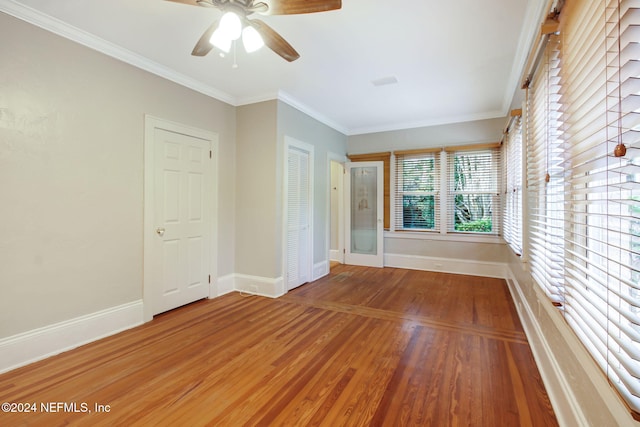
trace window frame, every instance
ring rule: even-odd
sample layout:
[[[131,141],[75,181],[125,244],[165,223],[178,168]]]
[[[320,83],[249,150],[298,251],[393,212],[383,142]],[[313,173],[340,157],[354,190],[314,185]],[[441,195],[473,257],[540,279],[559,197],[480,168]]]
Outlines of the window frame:
[[[395,160],[394,211],[395,227],[395,231],[440,232],[440,208],[441,204],[440,195],[441,177],[440,179],[441,167],[440,163],[441,161],[440,149],[427,149],[423,150],[399,151],[394,152]],[[404,195],[418,197],[433,197],[433,227],[408,227],[405,223],[405,214]],[[433,163],[431,166],[432,173],[422,173],[422,177],[433,182],[433,190],[405,190],[405,162],[419,163],[426,161]],[[417,174],[412,176],[417,178]]]
[[[502,144],[498,142],[493,143],[482,143],[469,145],[405,150],[397,150],[392,153],[392,164],[393,170],[391,174],[394,180],[391,195],[392,216],[394,220],[391,228],[386,232],[385,236],[393,236],[397,233],[406,237],[413,233],[411,238],[459,241],[482,243],[493,243],[504,244],[500,231],[502,227],[502,198],[500,191],[502,184],[502,171],[503,165],[501,159]],[[463,231],[451,232],[447,227],[448,217],[449,183],[447,169],[447,156],[454,151],[479,151],[490,150],[494,158],[492,172],[494,173],[495,185],[487,194],[492,194],[492,223],[497,225],[492,232],[475,232]],[[400,220],[402,216],[399,211],[400,202],[398,198],[398,157],[420,156],[425,153],[436,153],[439,157],[439,188],[436,193],[436,209],[435,213],[437,225],[433,228],[406,228]]]
[[[451,212],[447,216],[447,233],[454,234],[475,234],[500,236],[501,232],[502,200],[500,192],[502,180],[501,143],[486,144],[446,147],[447,165],[447,212]],[[460,195],[464,196],[481,195],[490,198],[491,220],[491,230],[487,231],[465,230],[456,230],[455,211],[455,198]],[[473,183],[476,189],[462,190],[456,189],[456,182],[455,165],[456,158],[463,157],[478,156],[490,155],[489,161],[476,162],[473,166],[480,175],[480,179]],[[478,222],[477,226],[482,227],[481,221],[485,218],[480,218],[470,222]],[[473,211],[468,215],[476,215]]]

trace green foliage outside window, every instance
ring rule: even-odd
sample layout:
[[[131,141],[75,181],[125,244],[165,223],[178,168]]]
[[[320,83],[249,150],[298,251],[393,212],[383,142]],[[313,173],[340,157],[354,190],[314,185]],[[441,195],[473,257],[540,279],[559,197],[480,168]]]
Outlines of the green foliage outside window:
[[[436,203],[434,194],[427,194],[435,191],[437,182],[435,182],[437,174],[435,172],[436,163],[434,158],[415,158],[403,160],[402,179],[402,185],[403,193],[402,197],[403,209],[403,228],[408,229],[435,229],[435,215]]]
[[[405,196],[403,198],[403,228],[430,229],[435,229],[435,196]]]
[[[465,155],[457,154],[454,159],[454,190],[455,194],[454,199],[454,230],[459,231],[492,233],[492,195],[486,188],[492,184],[487,180],[487,169],[490,170],[492,160],[491,153],[474,154]]]

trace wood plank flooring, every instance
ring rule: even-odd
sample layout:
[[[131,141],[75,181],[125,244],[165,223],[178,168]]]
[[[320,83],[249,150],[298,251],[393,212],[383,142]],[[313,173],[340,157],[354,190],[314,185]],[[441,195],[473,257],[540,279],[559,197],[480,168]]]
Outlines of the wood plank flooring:
[[[557,423],[504,280],[397,269],[338,266],[325,278],[303,286],[278,299],[230,294],[213,300],[201,301],[159,316],[144,325],[0,376],[0,402],[37,405],[32,413],[0,413],[0,425],[15,426],[31,425],[224,426],[553,426]]]

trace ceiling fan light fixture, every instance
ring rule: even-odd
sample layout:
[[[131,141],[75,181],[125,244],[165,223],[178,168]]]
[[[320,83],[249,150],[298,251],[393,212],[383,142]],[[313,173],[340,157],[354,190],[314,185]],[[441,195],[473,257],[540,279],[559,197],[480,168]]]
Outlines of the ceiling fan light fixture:
[[[242,31],[242,25],[241,21],[239,17],[235,12],[230,11],[225,13],[222,17],[220,21],[219,27],[217,31],[222,31],[226,38],[232,41],[240,38]]]
[[[224,30],[223,32],[219,27],[212,35],[210,39],[210,43],[217,48],[226,53],[230,52],[231,44],[232,40],[225,35]]]
[[[249,53],[255,52],[264,46],[264,42],[261,36],[256,29],[250,26],[246,26],[242,32],[242,39],[245,50]]]

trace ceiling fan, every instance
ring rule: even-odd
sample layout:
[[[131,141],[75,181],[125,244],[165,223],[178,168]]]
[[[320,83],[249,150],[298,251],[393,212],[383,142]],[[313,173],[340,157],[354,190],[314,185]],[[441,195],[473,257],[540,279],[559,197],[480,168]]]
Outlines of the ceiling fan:
[[[280,35],[263,21],[258,19],[247,19],[250,15],[256,13],[262,15],[287,15],[313,13],[341,9],[341,0],[167,0],[174,2],[195,6],[214,7],[224,11],[221,19],[216,21],[205,31],[196,44],[192,52],[193,56],[205,56],[216,46],[222,50],[228,52],[232,40],[236,40],[242,36],[245,49],[252,51],[265,44],[272,50],[286,60],[291,62],[299,58],[298,52]]]

